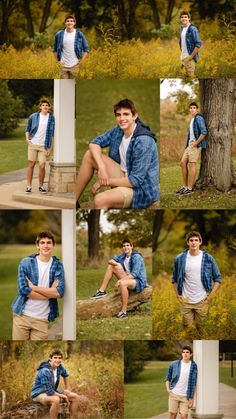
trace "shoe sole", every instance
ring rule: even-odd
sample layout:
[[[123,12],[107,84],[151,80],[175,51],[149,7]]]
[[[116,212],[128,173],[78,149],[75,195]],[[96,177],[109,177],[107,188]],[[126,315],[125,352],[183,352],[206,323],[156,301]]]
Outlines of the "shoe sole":
[[[42,194],[47,194],[47,192],[38,191]]]
[[[107,296],[108,295],[104,295],[102,296],[94,297],[90,297],[91,300],[101,299]]]

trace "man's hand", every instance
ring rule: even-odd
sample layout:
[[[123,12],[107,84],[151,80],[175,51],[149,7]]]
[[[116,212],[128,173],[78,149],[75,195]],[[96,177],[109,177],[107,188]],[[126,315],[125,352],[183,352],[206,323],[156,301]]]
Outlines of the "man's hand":
[[[109,176],[107,172],[107,170],[105,166],[100,166],[98,170],[98,174],[99,180],[101,185],[105,186],[109,186],[110,182],[109,181]]]
[[[197,145],[195,141],[191,141],[189,145],[191,149],[192,148],[197,147]]]
[[[28,282],[28,286],[33,290],[34,290],[34,286],[31,280],[26,276],[27,277],[25,277]]]
[[[49,149],[46,150],[46,156],[48,157],[50,155],[51,151],[50,147]]]
[[[192,59],[193,58],[189,55],[182,60],[185,62],[190,62]]]
[[[57,279],[56,278],[52,284],[52,287],[55,288],[59,285],[59,280]]]
[[[116,266],[118,265],[118,261],[117,263],[114,259],[110,259],[108,262],[109,265]]]
[[[193,405],[193,401],[194,400],[190,399],[188,401],[188,406],[190,409]]]
[[[92,187],[92,193],[95,195],[97,191],[101,188],[101,184],[100,181],[97,181]]]
[[[69,403],[68,397],[64,394],[58,393],[59,397],[63,399],[68,405]]]
[[[33,144],[31,140],[30,139],[26,139],[27,144]]]

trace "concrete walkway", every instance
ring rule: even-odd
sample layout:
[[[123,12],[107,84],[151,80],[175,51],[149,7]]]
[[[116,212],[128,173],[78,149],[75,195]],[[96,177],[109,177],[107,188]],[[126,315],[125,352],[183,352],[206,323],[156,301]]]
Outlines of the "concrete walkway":
[[[33,192],[29,195],[25,193],[26,185],[26,169],[22,169],[17,171],[0,175],[0,209],[59,209],[64,208],[71,209],[75,209],[75,199],[73,194],[59,194],[55,195],[50,193],[44,195],[39,193],[38,188],[38,164],[35,168],[32,186]],[[47,174],[45,180],[44,186],[47,187],[48,181]],[[49,168],[47,164],[46,173],[49,173]]]
[[[219,404],[219,412],[224,414],[224,415],[223,419],[236,419],[236,389],[225,384],[220,383],[219,388],[220,397]],[[163,414],[150,418],[151,419],[169,419],[169,414],[167,413],[163,413]],[[189,419],[191,419],[191,415],[189,415]],[[178,415],[178,419],[181,417],[179,416]]]

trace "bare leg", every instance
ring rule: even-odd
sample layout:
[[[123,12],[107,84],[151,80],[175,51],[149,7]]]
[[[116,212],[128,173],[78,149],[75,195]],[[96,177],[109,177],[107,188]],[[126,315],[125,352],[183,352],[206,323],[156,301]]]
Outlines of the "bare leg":
[[[184,414],[179,415],[181,416],[181,419],[188,419],[188,415]]]
[[[183,186],[186,187],[187,187],[188,183],[188,162],[185,158],[184,160],[181,160],[181,166],[182,174]]]
[[[120,287],[121,291],[122,307],[122,312],[127,313],[128,301],[129,294],[128,289],[135,289],[136,287],[136,280],[134,279],[121,279],[117,282],[116,287]]]
[[[80,399],[78,395],[76,393],[66,390],[64,390],[64,394],[66,394],[70,403],[70,411],[71,417],[72,419],[76,419],[78,416],[78,411]]]
[[[192,189],[195,183],[196,175],[196,163],[194,162],[190,163],[189,162],[188,169],[188,188],[191,189]]]
[[[28,164],[29,162],[27,170],[27,186],[31,186],[32,185],[32,181],[34,169],[36,162],[34,161],[29,161]]]
[[[177,413],[172,413],[171,411],[169,419],[175,419],[177,417]]]
[[[104,192],[98,193],[94,198],[94,208],[97,209],[106,209],[104,210],[111,208],[123,208],[124,206],[125,199],[123,194],[118,188],[114,188]]]
[[[118,263],[115,265],[108,265],[107,269],[105,274],[101,285],[99,289],[101,290],[99,291],[105,291],[109,283],[112,278],[113,274],[118,278],[122,278],[121,277],[126,275],[126,274],[122,266]]]
[[[57,419],[57,416],[59,409],[60,398],[57,396],[45,396],[45,402],[50,403],[51,407],[50,408],[50,419]]]
[[[40,162],[39,165],[39,187],[43,186],[45,175],[45,164],[47,163],[43,162]]]

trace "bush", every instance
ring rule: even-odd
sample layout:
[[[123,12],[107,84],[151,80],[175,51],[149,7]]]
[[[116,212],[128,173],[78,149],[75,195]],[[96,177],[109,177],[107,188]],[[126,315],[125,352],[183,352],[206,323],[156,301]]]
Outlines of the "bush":
[[[8,82],[5,80],[0,80],[0,138],[5,136],[11,134],[17,126],[20,119],[20,108],[23,107],[23,101],[18,97],[14,98],[11,92],[8,88]]]

